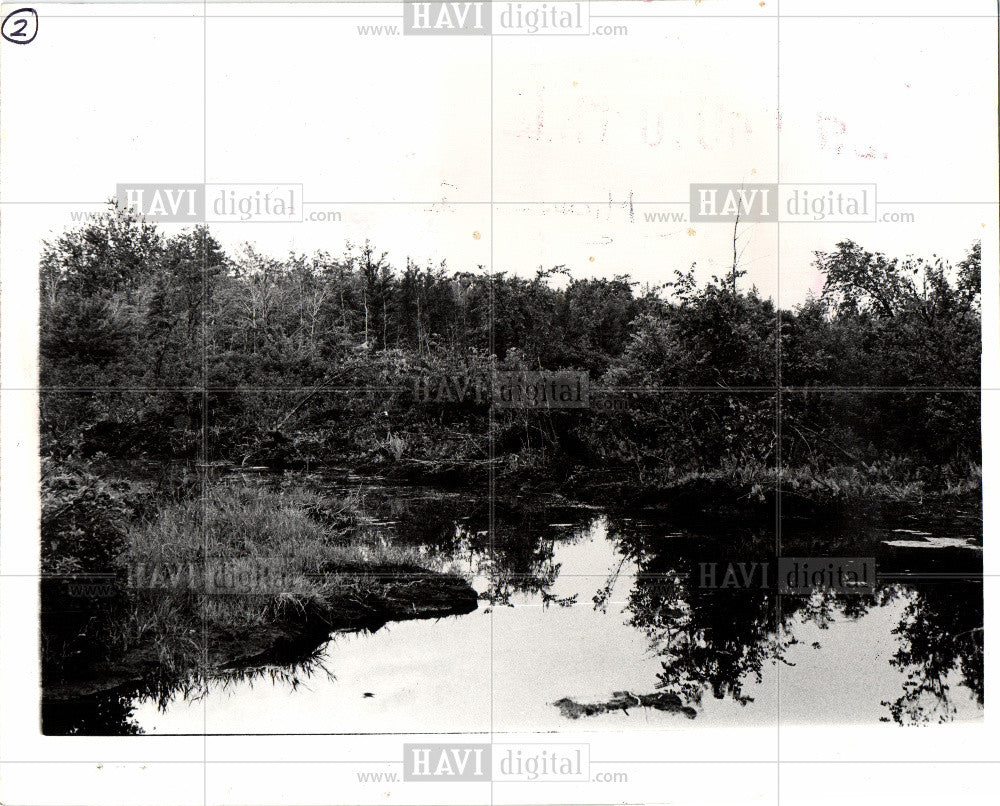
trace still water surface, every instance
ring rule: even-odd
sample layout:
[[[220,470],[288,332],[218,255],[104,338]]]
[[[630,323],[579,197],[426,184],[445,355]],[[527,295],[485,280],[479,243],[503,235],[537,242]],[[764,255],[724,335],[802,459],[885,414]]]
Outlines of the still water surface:
[[[491,533],[487,499],[417,487],[393,487],[372,479],[333,476],[320,482],[331,494],[359,496],[371,520],[363,526],[391,540],[413,544],[469,575],[480,596],[479,610],[463,616],[391,623],[375,631],[334,633],[308,665],[259,669],[260,675],[214,678],[197,697],[178,692],[163,702],[134,697],[123,703],[129,724],[145,733],[330,733],[618,730],[774,725],[780,708],[781,723],[913,723],[982,719],[982,582],[946,576],[981,571],[981,543],[974,528],[930,526],[913,517],[903,524],[826,534],[809,525],[790,528],[784,554],[803,556],[877,556],[882,581],[874,594],[777,596],[770,590],[706,590],[699,587],[700,562],[774,561],[774,532],[739,527],[681,527],[647,517],[625,517],[554,501],[512,500],[496,505]]]

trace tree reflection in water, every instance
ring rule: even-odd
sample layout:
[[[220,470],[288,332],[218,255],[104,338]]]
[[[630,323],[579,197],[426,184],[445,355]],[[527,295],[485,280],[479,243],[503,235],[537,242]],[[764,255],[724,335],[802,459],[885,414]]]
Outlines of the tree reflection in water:
[[[912,589],[900,625],[892,632],[900,637],[900,646],[890,663],[906,673],[903,694],[893,702],[883,702],[889,709],[892,720],[899,724],[951,721],[957,712],[950,696],[951,683],[957,678],[959,684],[971,690],[979,707],[984,704],[984,630],[983,589],[981,583],[957,582],[935,582]]]
[[[730,699],[741,704],[753,702],[753,689],[770,663],[787,664],[788,649],[800,643],[794,634],[797,620],[826,630],[838,620],[857,620],[898,600],[905,600],[903,616],[893,631],[900,645],[888,663],[906,675],[901,696],[882,703],[889,713],[881,719],[902,724],[950,721],[957,715],[950,688],[956,683],[968,689],[979,706],[983,705],[983,590],[980,581],[890,583],[867,594],[837,594],[828,590],[814,590],[810,596],[780,596],[771,589],[709,589],[700,587],[700,563],[769,562],[775,569],[773,533],[765,530],[715,528],[700,530],[597,515],[593,512],[535,507],[502,509],[494,522],[492,542],[485,516],[450,532],[452,551],[462,546],[476,569],[490,581],[483,598],[492,606],[510,605],[514,594],[537,595],[542,605],[587,606],[588,599],[596,611],[606,611],[626,565],[633,569],[626,577],[628,624],[643,632],[663,662],[652,687],[661,694],[676,694],[685,705],[699,706],[706,691],[717,699]],[[550,592],[560,576],[557,546],[588,534],[600,520],[620,557],[598,590],[560,597]],[[851,546],[840,535],[832,536],[838,555],[849,556]],[[571,521],[570,531],[553,531],[553,518]]]
[[[887,662],[905,678],[899,697],[881,703],[887,712],[882,720],[905,724],[951,721],[957,716],[955,685],[967,689],[981,708],[983,701],[983,591],[981,581],[927,581],[886,584],[873,593],[846,595],[817,590],[806,596],[779,596],[771,589],[710,589],[701,587],[700,563],[774,562],[774,533],[746,528],[694,528],[608,516],[563,504],[497,503],[492,522],[488,505],[473,497],[435,498],[427,495],[406,499],[396,490],[385,492],[388,510],[372,505],[372,519],[381,518],[390,539],[419,545],[481,580],[485,608],[512,606],[518,601],[550,606],[586,608],[613,616],[612,606],[622,608],[627,624],[642,633],[659,659],[659,670],[644,691],[608,691],[606,702],[578,703],[564,697],[557,707],[571,719],[633,707],[666,709],[691,717],[706,696],[750,704],[768,666],[785,663],[803,623],[827,630],[838,621],[862,619],[874,609],[896,604],[903,614],[892,632],[899,646]],[[323,646],[309,657],[284,659],[264,668],[230,671],[220,679],[148,683],[142,689],[42,707],[45,733],[128,734],[142,732],[133,715],[138,702],[154,700],[162,710],[176,698],[198,698],[212,686],[261,680],[295,689],[299,680],[313,674],[329,674],[319,662]],[[606,577],[595,586],[593,576],[564,573],[560,554],[580,541],[593,541],[607,547]],[[838,556],[869,556],[870,544],[845,544],[842,536],[830,537]],[[809,549],[811,556],[820,556],[821,535]]]
[[[892,632],[900,644],[889,663],[906,675],[901,696],[881,703],[890,713],[881,720],[904,724],[951,721],[957,714],[950,687],[956,683],[968,689],[980,707],[983,703],[983,591],[981,582],[964,580],[888,584],[869,594],[839,594],[822,588],[808,596],[781,596],[780,609],[774,592],[763,590],[727,590],[700,588],[700,562],[766,561],[769,538],[761,534],[736,540],[741,551],[724,550],[719,540],[694,538],[653,541],[629,524],[615,523],[608,527],[622,553],[631,558],[640,569],[628,599],[629,623],[644,631],[663,662],[655,688],[680,695],[686,703],[700,704],[704,692],[746,704],[754,699],[746,690],[746,681],[760,682],[762,671],[767,663],[785,663],[788,648],[800,642],[793,636],[796,619],[827,630],[836,620],[855,620],[900,598],[905,600],[902,618]]]

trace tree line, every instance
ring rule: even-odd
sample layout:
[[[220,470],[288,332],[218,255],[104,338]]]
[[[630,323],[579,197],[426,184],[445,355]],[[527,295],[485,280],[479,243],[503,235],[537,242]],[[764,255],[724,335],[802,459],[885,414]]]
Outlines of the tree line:
[[[815,255],[814,266],[826,277],[822,293],[787,311],[746,284],[737,265],[729,275],[698,282],[696,268],[664,268],[664,283],[644,286],[627,276],[580,279],[560,265],[526,276],[406,263],[397,267],[371,244],[278,259],[248,247],[230,255],[204,226],[171,235],[114,204],[101,219],[76,227],[45,243],[41,258],[40,381],[43,388],[42,427],[47,451],[194,455],[203,416],[213,451],[221,458],[269,458],[266,446],[323,459],[481,457],[489,428],[486,413],[462,405],[448,412],[408,404],[403,393],[375,395],[373,406],[386,409],[387,423],[373,420],[370,405],[350,416],[349,391],[405,386],[408,373],[431,370],[586,369],[595,385],[630,391],[629,411],[605,418],[511,413],[499,418],[498,451],[528,464],[563,456],[581,462],[703,470],[728,464],[784,462],[818,466],[889,462],[909,467],[960,468],[979,463],[980,308],[981,252],[976,242],[956,265],[938,257],[890,257],[848,241]],[[767,391],[784,388],[780,401]]]

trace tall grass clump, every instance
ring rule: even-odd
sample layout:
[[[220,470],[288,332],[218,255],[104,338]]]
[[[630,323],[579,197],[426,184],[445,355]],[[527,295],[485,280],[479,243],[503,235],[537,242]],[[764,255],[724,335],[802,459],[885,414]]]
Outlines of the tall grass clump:
[[[334,499],[306,490],[225,481],[211,484],[202,495],[167,502],[155,515],[127,529],[116,564],[124,595],[109,618],[89,627],[93,641],[107,648],[104,656],[140,657],[153,662],[162,676],[181,676],[242,654],[253,656],[300,637],[320,635],[332,625],[353,622],[377,605],[380,596],[404,576],[447,570],[442,560],[419,549],[399,546],[365,528],[351,501]]]

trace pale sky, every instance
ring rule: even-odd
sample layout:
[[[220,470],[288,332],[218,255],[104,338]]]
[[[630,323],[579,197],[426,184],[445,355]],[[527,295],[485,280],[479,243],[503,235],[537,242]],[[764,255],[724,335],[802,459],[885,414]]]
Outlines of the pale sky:
[[[990,19],[801,17],[823,12],[817,4],[783,2],[780,38],[771,3],[706,2],[594,3],[591,14],[632,14],[603,21],[628,24],[628,36],[362,37],[358,25],[398,22],[399,7],[387,3],[213,6],[206,24],[201,5],[40,5],[40,34],[33,44],[3,50],[3,256],[16,256],[19,272],[37,260],[38,242],[69,225],[72,212],[96,210],[121,181],[301,182],[308,211],[336,210],[341,222],[215,226],[227,248],[248,240],[267,253],[343,251],[345,242],[371,240],[397,264],[447,261],[449,267],[531,273],[540,265],[567,264],[577,276],[629,273],[640,282],[661,283],[696,261],[704,276],[727,271],[732,259],[732,225],[647,221],[650,212],[686,213],[689,184],[699,182],[848,182],[877,184],[879,214],[914,213],[914,223],[745,224],[740,233],[741,267],[766,296],[780,296],[783,305],[796,305],[821,282],[810,267],[813,252],[847,238],[895,255],[936,253],[957,261],[975,238],[983,238],[987,262],[996,236],[996,32]],[[967,13],[996,14],[991,2],[960,4]],[[866,12],[898,13],[900,4],[865,3]]]

